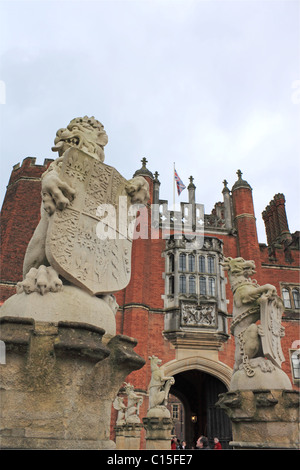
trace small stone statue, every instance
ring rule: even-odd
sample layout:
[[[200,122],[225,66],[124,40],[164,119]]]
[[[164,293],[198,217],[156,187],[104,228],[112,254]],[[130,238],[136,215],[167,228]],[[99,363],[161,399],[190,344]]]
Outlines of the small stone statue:
[[[255,263],[250,260],[245,260],[241,258],[225,258],[222,264],[227,271],[233,294],[233,317],[231,325],[231,331],[235,339],[235,361],[231,383],[230,390],[238,389],[291,388],[290,382],[287,376],[281,369],[281,364],[284,360],[280,341],[284,334],[284,329],[280,323],[284,308],[282,300],[278,297],[276,289],[273,285],[267,284],[259,286],[256,280],[252,280],[250,276],[255,273]],[[260,324],[255,323],[260,319]]]
[[[169,392],[171,387],[175,382],[174,376],[169,377],[164,375],[162,370],[159,367],[162,361],[156,356],[152,355],[149,359],[151,362],[151,378],[149,386],[149,408],[147,416],[155,414],[155,409],[160,415],[160,411],[163,414],[170,415],[166,407],[167,405]]]
[[[139,395],[134,392],[134,386],[128,383],[125,383],[125,391],[127,395],[128,398],[127,407],[125,414],[125,420],[127,424],[138,423],[140,423],[139,413],[139,409],[143,401],[143,398]]]
[[[123,397],[117,396],[113,402],[113,406],[118,412],[116,424],[120,426],[127,424],[140,424],[139,411],[140,407],[143,401],[143,397],[134,392],[134,386],[129,383],[125,383],[125,392],[127,396],[127,406],[125,405]]]
[[[123,397],[117,396],[114,401],[113,404],[114,410],[115,408],[118,412],[116,424],[120,426],[125,424],[125,417],[126,405],[124,404]]]

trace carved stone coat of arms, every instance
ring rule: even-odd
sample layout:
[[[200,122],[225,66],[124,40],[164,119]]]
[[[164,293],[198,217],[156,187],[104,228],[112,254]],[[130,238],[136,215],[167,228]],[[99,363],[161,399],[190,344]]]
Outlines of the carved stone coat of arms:
[[[117,292],[128,285],[130,278],[131,255],[132,241],[124,232],[120,233],[118,225],[120,206],[118,197],[126,195],[125,186],[127,182],[117,170],[92,157],[76,148],[70,148],[64,154],[60,169],[60,177],[74,189],[76,195],[72,202],[62,211],[57,210],[50,218],[46,241],[46,255],[52,267],[65,279],[71,283],[88,291],[93,295]],[[106,218],[106,223],[109,234],[106,238],[100,237],[97,231],[98,223],[103,224],[103,218],[110,209],[112,214],[111,222]]]

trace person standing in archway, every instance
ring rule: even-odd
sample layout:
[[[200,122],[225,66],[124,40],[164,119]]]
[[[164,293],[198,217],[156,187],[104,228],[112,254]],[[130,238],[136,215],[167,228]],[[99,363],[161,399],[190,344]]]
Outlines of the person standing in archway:
[[[222,447],[221,443],[220,443],[218,438],[216,436],[214,439],[214,449],[219,450],[223,449],[222,448]]]

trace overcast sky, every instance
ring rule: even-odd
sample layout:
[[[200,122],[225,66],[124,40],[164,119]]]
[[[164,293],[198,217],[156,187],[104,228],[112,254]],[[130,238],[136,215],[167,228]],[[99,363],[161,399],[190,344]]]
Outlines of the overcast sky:
[[[1,103],[1,206],[13,165],[29,156],[36,157],[37,164],[56,156],[51,150],[57,129],[66,126],[72,118],[86,115],[93,116],[103,123],[109,138],[105,151],[106,163],[115,167],[127,178],[131,178],[136,169],[141,167],[141,158],[146,156],[151,172],[158,171],[161,184],[160,197],[173,202],[173,161],[183,182],[188,186],[190,174],[194,176],[197,202],[205,204],[205,213],[210,213],[215,203],[222,199],[223,180],[227,179],[230,189],[237,178],[236,172],[239,168],[252,187],[260,242],[266,241],[261,213],[276,193],[281,192],[286,195],[286,207],[291,233],[299,229],[299,181],[300,77],[299,2],[291,0],[230,0],[128,0],[18,1],[0,1]],[[188,202],[187,189],[176,201]]]

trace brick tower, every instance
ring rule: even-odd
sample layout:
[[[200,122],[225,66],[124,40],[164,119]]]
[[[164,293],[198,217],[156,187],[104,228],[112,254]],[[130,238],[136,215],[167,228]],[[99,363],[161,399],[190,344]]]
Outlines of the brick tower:
[[[260,252],[257,233],[255,215],[252,194],[252,189],[248,182],[242,179],[242,173],[239,169],[237,172],[238,179],[233,186],[232,189],[233,214],[235,226],[237,231],[237,242],[238,256],[242,257],[246,260],[254,260],[256,267],[256,277],[259,283],[261,278],[260,267],[261,262],[260,257]]]

